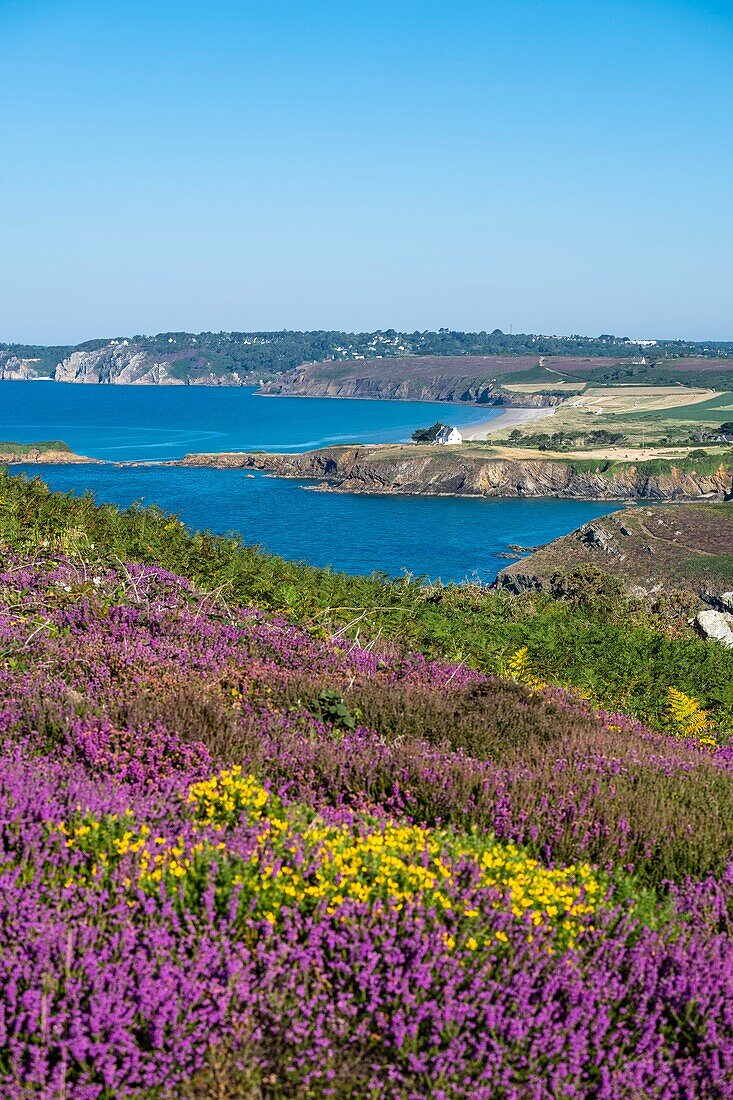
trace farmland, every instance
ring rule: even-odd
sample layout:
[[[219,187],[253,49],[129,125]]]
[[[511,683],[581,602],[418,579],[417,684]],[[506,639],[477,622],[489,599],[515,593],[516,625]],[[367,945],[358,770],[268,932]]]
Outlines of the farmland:
[[[733,415],[733,393],[726,392],[716,396],[709,395],[693,402],[682,402],[675,406],[670,405],[665,411],[664,419],[671,420],[697,421],[702,423],[715,424],[731,419]],[[646,415],[640,412],[636,415]],[[647,416],[651,419],[651,412]]]
[[[606,386],[589,385],[569,395],[556,409],[551,419],[537,425],[522,425],[492,432],[489,442],[496,448],[505,448],[508,441],[525,457],[537,452],[537,433],[547,437],[542,450],[551,454],[570,449],[580,457],[622,460],[681,457],[705,444],[712,454],[726,453],[716,438],[721,424],[733,418],[733,392],[718,394],[709,389],[675,386],[644,386],[638,385]],[[586,436],[604,431],[618,437],[617,441],[601,446],[588,446]],[[568,440],[563,447],[557,447],[563,436]]]

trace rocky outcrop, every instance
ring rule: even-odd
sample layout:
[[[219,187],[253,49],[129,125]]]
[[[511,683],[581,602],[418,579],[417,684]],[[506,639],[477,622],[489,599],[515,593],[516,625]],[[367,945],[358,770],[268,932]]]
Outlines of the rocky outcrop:
[[[496,381],[507,373],[507,360],[496,356],[467,355],[463,356],[408,355],[348,362],[328,360],[304,364],[263,384],[259,392],[269,395],[460,402],[466,402],[494,407],[543,407],[561,403],[562,397],[550,393],[520,394],[502,390]],[[536,365],[536,361],[509,360],[508,364],[526,367]]]
[[[297,455],[187,456],[186,464],[227,465],[261,469],[283,476],[327,479],[330,488],[351,491],[389,492],[426,495],[457,495],[518,497],[553,496],[602,499],[630,499],[723,498],[731,487],[731,473],[721,468],[719,475],[700,477],[695,475],[671,473],[654,477],[639,474],[634,466],[616,470],[611,474],[576,469],[571,463],[544,460],[481,459],[440,452],[409,454],[410,448],[385,448],[381,450],[354,448],[334,448]]]
[[[710,609],[706,609],[697,614],[695,618],[695,624],[700,634],[706,639],[719,641],[728,648],[733,648],[733,629],[731,629],[732,616]]]
[[[151,358],[147,353],[125,343],[108,345],[91,351],[74,351],[59,363],[55,372],[55,381],[81,383],[154,384],[182,385],[182,381],[171,376],[169,365]]]
[[[155,385],[215,385],[238,386],[246,383],[235,370],[224,374],[218,374],[209,367],[205,360],[186,357],[186,370],[181,378],[176,372],[176,365],[181,362],[181,355],[175,352],[154,355],[130,341],[112,341],[97,349],[73,351],[58,364],[55,373],[55,381],[71,383]]]
[[[78,455],[68,450],[61,450],[51,447],[29,445],[27,449],[4,450],[0,443],[0,466],[22,464],[34,465],[38,464],[51,465],[90,464],[100,464],[101,460]]]
[[[730,496],[733,488],[733,471],[722,464],[714,474],[699,475],[671,468],[668,473],[649,475],[633,464],[607,464],[609,469],[587,470],[580,462],[576,467],[571,461],[486,458],[446,449],[395,445],[379,447],[335,447],[298,454],[258,454],[188,455],[182,462],[186,465],[229,467],[264,470],[279,476],[325,480],[324,488],[353,492],[368,492],[419,495],[450,495],[496,497],[552,497],[618,500],[723,500]]]
[[[17,355],[8,355],[4,357],[0,356],[0,381],[24,381],[33,380],[38,377],[37,368],[38,360],[34,359],[19,358]]]
[[[555,577],[588,570],[616,576],[634,597],[652,601],[667,600],[673,592],[684,592],[694,597],[693,603],[708,605],[696,627],[701,630],[709,624],[733,621],[733,616],[722,614],[717,608],[727,608],[733,574],[733,503],[679,503],[669,506],[628,508],[592,521],[566,536],[553,541],[520,562],[508,566],[499,573],[496,585],[514,592],[530,589],[555,590]],[[689,613],[684,600],[680,606],[685,622]]]

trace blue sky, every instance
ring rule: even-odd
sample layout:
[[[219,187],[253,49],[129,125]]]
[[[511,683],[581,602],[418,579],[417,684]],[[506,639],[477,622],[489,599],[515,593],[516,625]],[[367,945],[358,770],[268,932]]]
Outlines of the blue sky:
[[[723,3],[518,0],[287,2],[128,0],[0,0],[2,83],[0,109],[0,340],[70,342],[100,336],[169,330],[303,328],[455,328],[669,337],[733,339],[733,0]]]

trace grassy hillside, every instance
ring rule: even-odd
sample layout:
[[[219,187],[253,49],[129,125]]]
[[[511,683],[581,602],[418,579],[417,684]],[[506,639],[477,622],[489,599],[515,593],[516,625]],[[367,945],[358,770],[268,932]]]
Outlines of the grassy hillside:
[[[559,374],[570,380],[581,380],[597,385],[631,385],[664,387],[678,385],[696,387],[701,386],[712,389],[731,389],[733,381],[733,357],[729,353],[723,357],[703,357],[692,352],[675,355],[671,349],[661,352],[651,348],[643,355],[613,363],[605,363],[597,359],[579,359],[563,361],[554,357],[545,359],[546,366],[557,370]],[[536,381],[533,377],[525,380],[529,382]],[[515,382],[525,381],[516,377]]]
[[[604,474],[610,477],[613,473],[633,466],[642,476],[651,477],[679,472],[709,476],[721,469],[733,471],[733,452],[727,448],[710,453],[702,449],[697,449],[683,457],[643,459],[637,461],[605,459],[561,458],[557,459],[575,470]]]
[[[620,708],[658,726],[663,725],[667,690],[670,685],[689,693],[711,709],[719,728],[728,731],[733,721],[733,653],[699,641],[662,600],[656,609],[632,603],[619,593],[580,592],[571,599],[556,601],[546,594],[515,596],[471,586],[429,587],[407,580],[387,584],[379,578],[353,577],[288,562],[231,539],[188,533],[179,522],[153,509],[135,509],[122,513],[112,506],[97,507],[91,499],[52,494],[42,482],[0,475],[0,538],[22,551],[32,552],[41,544],[78,552],[100,562],[129,561],[158,564],[188,578],[202,589],[220,592],[233,602],[281,612],[318,635],[336,630],[360,639],[380,638],[433,657],[462,662],[487,673],[500,670],[517,650],[527,645],[535,674],[552,683],[574,685],[610,709]]]
[[[307,363],[298,369],[296,389],[307,390],[313,383],[324,382],[344,383],[353,380],[370,380],[375,383],[409,382],[428,386],[449,378],[468,380],[478,383],[493,383],[498,387],[533,387],[538,391],[562,392],[562,385],[584,383],[597,388],[633,385],[647,387],[702,387],[712,390],[733,390],[733,357],[707,358],[696,356],[668,357],[662,352],[646,357],[642,364],[634,350],[617,346],[615,356],[609,357],[609,348],[604,349],[604,357],[594,354],[544,353],[540,350],[511,354],[480,353],[446,354],[421,353],[346,361],[329,359]]]
[[[555,574],[570,573],[591,567],[617,577],[627,585],[634,585],[652,592],[661,590],[659,599],[673,599],[679,591],[687,592],[691,597],[707,591],[713,594],[733,590],[733,503],[685,504],[628,509],[595,521],[579,531],[554,541],[525,560],[508,567],[502,575],[507,576],[518,573],[538,579],[550,590]],[[692,599],[686,606],[690,612],[697,603]]]
[[[733,415],[733,393],[725,392],[706,401],[692,404],[682,405],[665,410],[664,415],[643,412],[627,414],[630,419],[653,421],[657,420],[678,420],[719,426],[721,422],[729,421]],[[704,374],[701,381],[705,381]]]

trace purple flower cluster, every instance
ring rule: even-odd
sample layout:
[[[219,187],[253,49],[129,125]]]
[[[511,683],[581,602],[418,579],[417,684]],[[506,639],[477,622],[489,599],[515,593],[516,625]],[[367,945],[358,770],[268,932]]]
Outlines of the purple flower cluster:
[[[196,1095],[421,1099],[710,1098],[733,1097],[733,869],[681,878],[648,913],[620,890],[586,918],[576,948],[559,952],[548,934],[466,881],[456,884],[448,913],[439,916],[418,897],[404,906],[285,907],[275,926],[246,911],[234,886],[223,896],[204,882],[195,899],[185,885],[145,891],[135,883],[132,854],[79,877],[81,855],[64,843],[61,823],[129,819],[162,837],[198,838],[185,797],[190,785],[216,772],[220,759],[237,760],[291,804],[340,822],[365,812],[480,829],[531,847],[549,861],[583,860],[600,852],[610,873],[672,849],[648,803],[661,802],[682,783],[709,809],[732,779],[730,754],[667,741],[620,715],[599,715],[562,692],[546,699],[558,737],[492,758],[426,729],[394,735],[365,722],[340,729],[318,705],[318,689],[380,691],[399,708],[432,715],[448,698],[467,711],[493,683],[470,670],[324,638],[250,610],[234,611],[161,570],[129,566],[97,574],[77,561],[5,559],[0,583],[0,1096],[94,1099]],[[703,871],[713,843],[690,795],[688,820],[672,806],[666,830],[676,830],[680,846],[697,844]],[[255,827],[245,820],[209,838],[246,855]],[[461,904],[480,908],[481,949],[464,940]],[[519,698],[530,722],[534,702]]]

